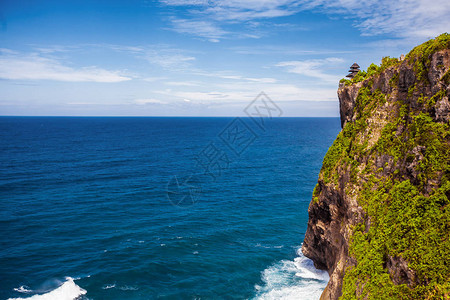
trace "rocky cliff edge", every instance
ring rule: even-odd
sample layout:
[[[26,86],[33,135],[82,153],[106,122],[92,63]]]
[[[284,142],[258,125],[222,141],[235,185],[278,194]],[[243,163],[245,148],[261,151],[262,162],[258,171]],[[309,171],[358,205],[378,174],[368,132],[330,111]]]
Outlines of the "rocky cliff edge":
[[[308,226],[302,249],[304,255],[312,259],[317,268],[327,270],[330,276],[330,280],[320,299],[450,299],[450,125],[450,34],[443,34],[415,48],[402,60],[384,57],[380,66],[372,64],[366,72],[362,71],[351,80],[341,80],[338,92],[342,130],[326,154],[309,209]]]

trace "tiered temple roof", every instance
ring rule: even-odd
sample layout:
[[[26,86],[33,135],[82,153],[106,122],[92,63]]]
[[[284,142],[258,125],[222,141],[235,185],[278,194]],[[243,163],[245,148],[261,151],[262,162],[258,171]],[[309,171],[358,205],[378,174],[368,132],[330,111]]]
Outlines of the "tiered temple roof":
[[[350,78],[352,79],[360,70],[360,66],[356,63],[354,63],[350,68],[349,73],[346,77]]]

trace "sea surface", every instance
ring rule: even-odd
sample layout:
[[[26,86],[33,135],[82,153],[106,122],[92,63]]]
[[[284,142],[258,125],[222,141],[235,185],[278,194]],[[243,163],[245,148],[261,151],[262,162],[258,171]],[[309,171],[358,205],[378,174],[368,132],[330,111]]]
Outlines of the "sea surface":
[[[17,117],[0,117],[0,299],[133,299],[317,299],[329,279],[326,273],[314,269],[312,262],[299,252],[307,226],[308,207],[324,156],[340,129],[339,118],[277,118],[273,119],[235,118]]]

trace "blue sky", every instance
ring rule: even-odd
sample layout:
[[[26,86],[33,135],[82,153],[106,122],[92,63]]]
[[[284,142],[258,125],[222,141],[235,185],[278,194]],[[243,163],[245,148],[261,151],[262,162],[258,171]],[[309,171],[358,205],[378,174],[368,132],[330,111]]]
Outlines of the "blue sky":
[[[283,111],[285,116],[338,116],[338,101],[336,92],[339,79],[345,76],[350,65],[356,60],[364,70],[372,62],[379,63],[383,56],[399,56],[418,44],[450,30],[450,1],[404,0],[400,1],[350,0],[270,0],[224,1],[212,0],[48,1],[1,0],[0,5],[0,115],[121,116],[240,116],[249,102],[263,90]]]

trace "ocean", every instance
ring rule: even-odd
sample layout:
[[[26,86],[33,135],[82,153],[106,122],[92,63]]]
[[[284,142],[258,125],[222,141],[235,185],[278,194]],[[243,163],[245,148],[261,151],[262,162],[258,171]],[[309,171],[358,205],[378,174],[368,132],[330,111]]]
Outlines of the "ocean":
[[[300,249],[307,226],[308,208],[324,155],[340,130],[339,118],[279,118],[259,120],[253,118],[91,117],[0,117],[0,299],[302,299],[318,299],[328,280],[326,272],[314,269],[312,262],[301,254]]]

